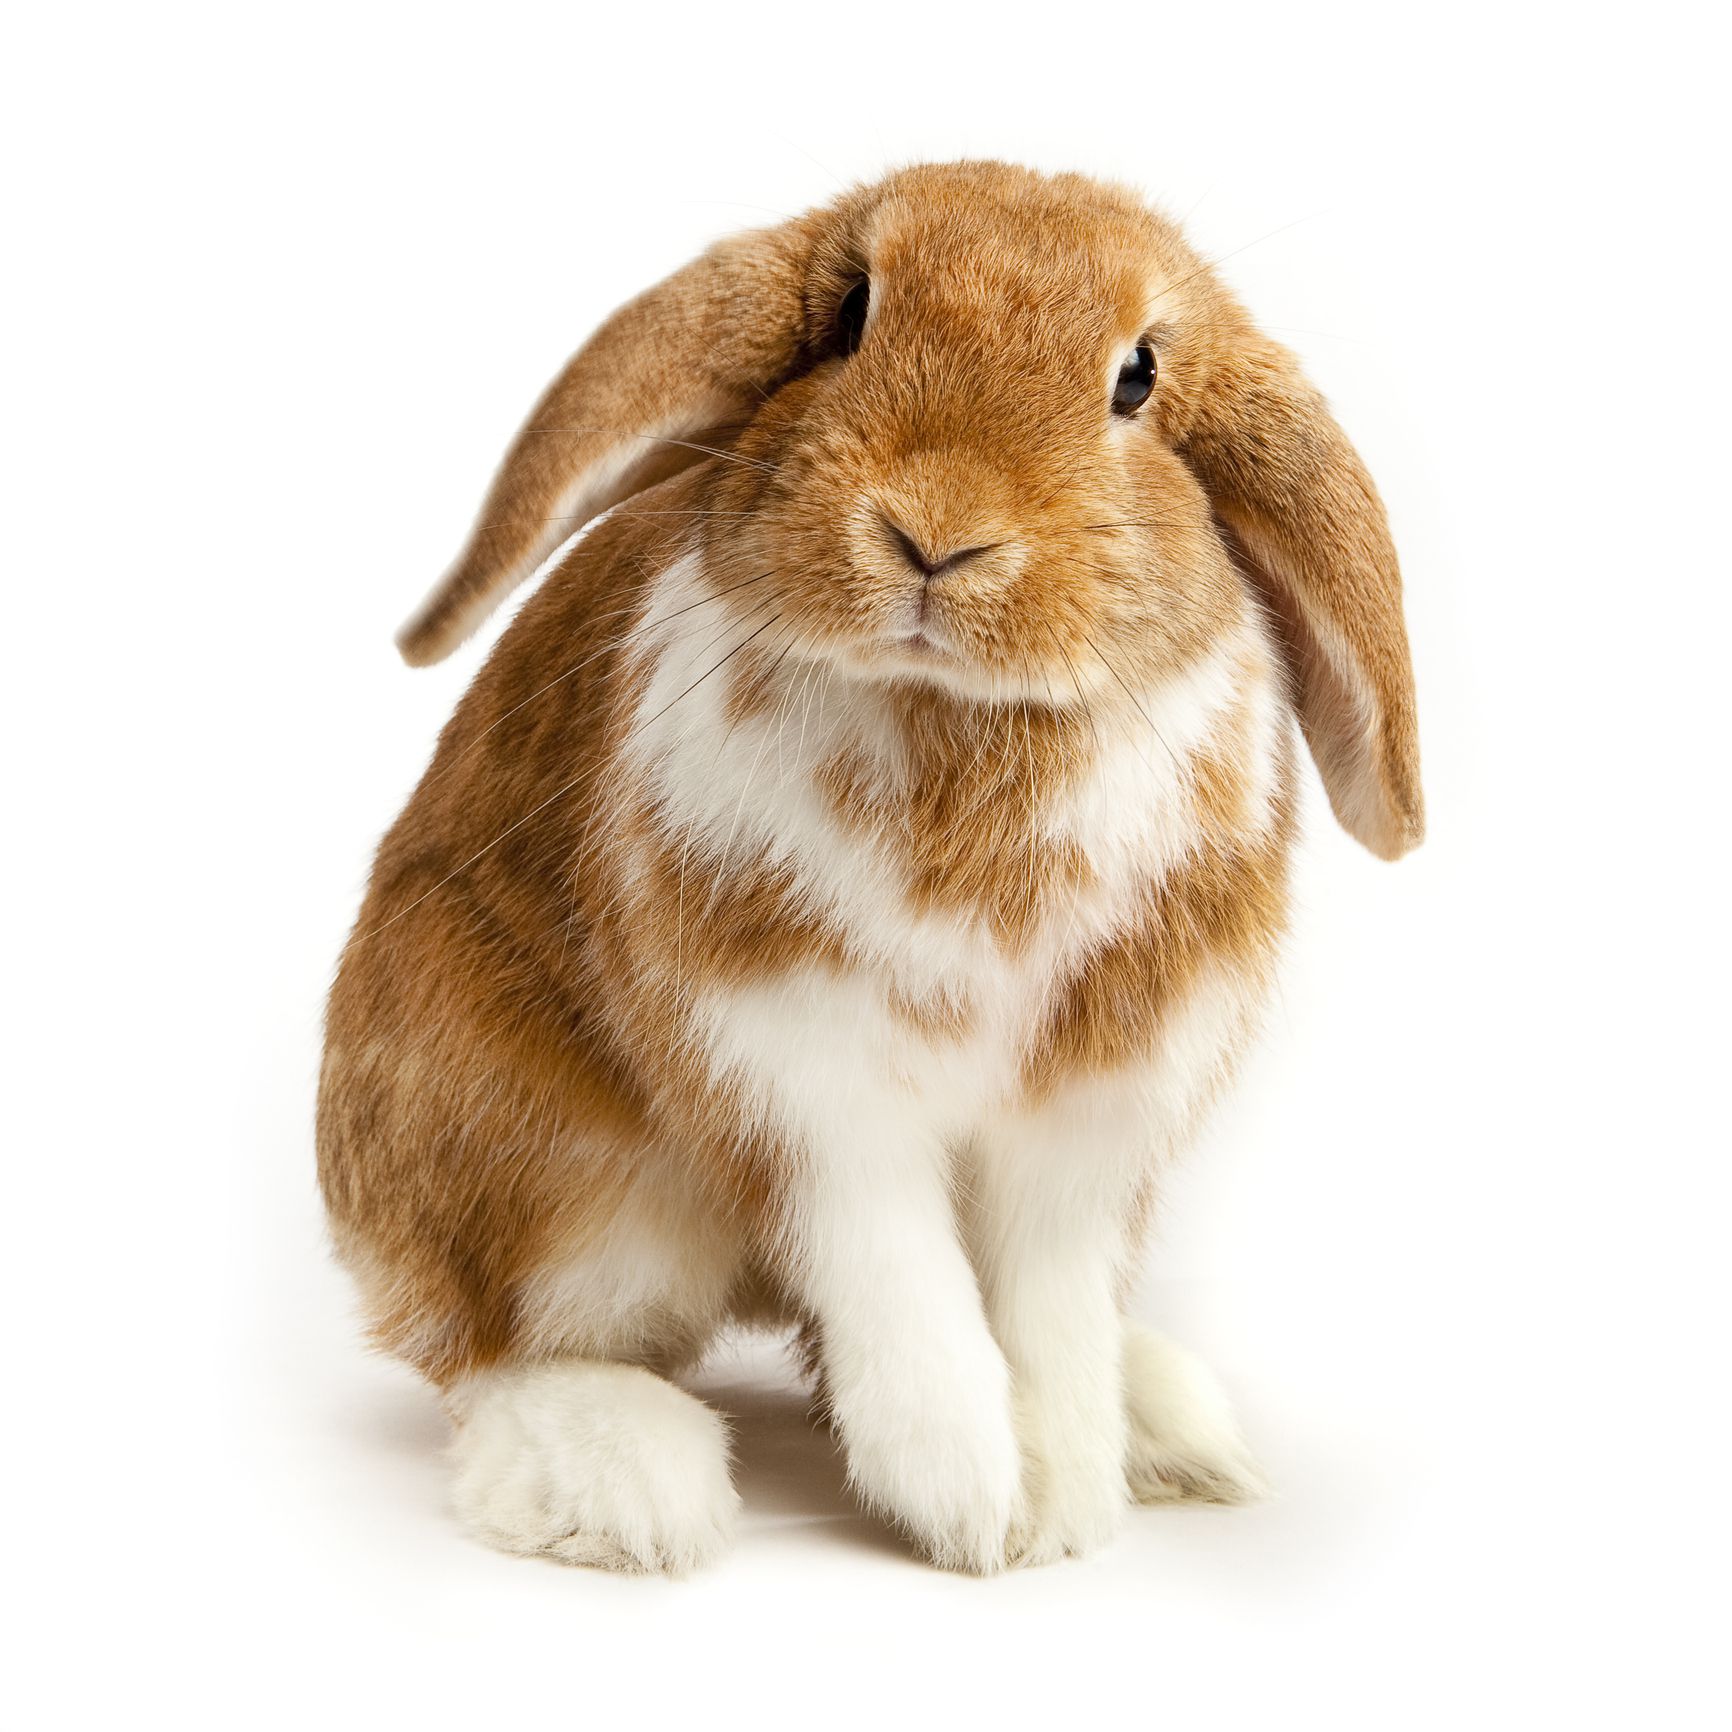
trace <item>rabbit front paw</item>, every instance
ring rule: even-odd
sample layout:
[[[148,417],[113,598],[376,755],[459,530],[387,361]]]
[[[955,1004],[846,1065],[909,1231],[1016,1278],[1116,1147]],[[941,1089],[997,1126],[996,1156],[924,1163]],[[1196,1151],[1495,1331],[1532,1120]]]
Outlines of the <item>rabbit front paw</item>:
[[[930,1366],[926,1377],[906,1375],[913,1368],[903,1363],[895,1387],[880,1387],[864,1400],[860,1390],[832,1389],[847,1459],[849,1481],[863,1503],[900,1527],[935,1565],[976,1575],[994,1572],[1007,1563],[1007,1538],[1018,1513],[1021,1464],[1002,1361],[971,1368],[974,1375],[946,1376],[940,1367]]]
[[[1028,1395],[1018,1404],[1025,1473],[1020,1513],[1009,1544],[1010,1561],[1026,1567],[1095,1552],[1114,1538],[1125,1522],[1131,1500],[1125,1472],[1126,1424],[1121,1402],[1102,1403],[1094,1414],[1078,1403],[1038,1404]]]

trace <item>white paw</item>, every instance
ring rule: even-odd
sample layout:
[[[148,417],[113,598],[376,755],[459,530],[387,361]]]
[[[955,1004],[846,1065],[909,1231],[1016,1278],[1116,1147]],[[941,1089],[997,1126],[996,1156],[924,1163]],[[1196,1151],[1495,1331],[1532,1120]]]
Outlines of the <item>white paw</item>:
[[[730,1479],[727,1430],[720,1417],[689,1394],[640,1367],[584,1361],[486,1374],[455,1391],[454,1502],[459,1517],[477,1537],[507,1552],[546,1554],[567,1562],[627,1570],[682,1572],[708,1560],[730,1539],[739,1501]]]
[[[1110,1542],[1123,1525],[1129,1504],[1126,1476],[1118,1458],[1103,1463],[1097,1460],[1046,1461],[1031,1470],[1021,1513],[1013,1528],[1007,1548],[1010,1562],[1030,1567],[1089,1554]]]
[[[1123,1525],[1130,1504],[1126,1478],[1127,1416],[1118,1378],[1053,1389],[1030,1377],[1017,1392],[1017,1419],[1024,1460],[1023,1498],[1008,1548],[1011,1561],[1027,1567],[1091,1553],[1109,1542]]]
[[[1132,1324],[1126,1326],[1125,1369],[1130,1438],[1126,1461],[1132,1495],[1141,1503],[1196,1501],[1232,1504],[1252,1502],[1266,1495],[1266,1484],[1239,1431],[1225,1392],[1208,1368],[1188,1352],[1151,1330]]]
[[[902,1528],[929,1559],[941,1568],[986,1574],[1004,1567],[1008,1534],[1017,1506],[1021,1470],[1020,1453],[1011,1420],[1007,1374],[1001,1356],[987,1337],[984,1351],[962,1366],[916,1356],[883,1366],[879,1376],[864,1378],[831,1364],[832,1411],[844,1442],[850,1482],[862,1502]]]

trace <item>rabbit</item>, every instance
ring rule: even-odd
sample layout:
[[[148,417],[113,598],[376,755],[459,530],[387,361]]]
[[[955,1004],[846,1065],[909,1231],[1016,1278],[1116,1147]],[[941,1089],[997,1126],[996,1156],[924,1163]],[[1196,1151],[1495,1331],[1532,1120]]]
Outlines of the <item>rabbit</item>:
[[[1285,928],[1302,733],[1341,825],[1380,858],[1400,857],[1423,833],[1414,694],[1397,565],[1380,499],[1358,456],[1288,352],[1265,336],[1173,225],[1128,191],[1081,176],[967,162],[909,167],[776,227],[728,238],[609,318],[552,384],[509,449],[466,548],[398,640],[413,666],[445,657],[517,583],[547,567],[446,725],[430,767],[383,843],[330,996],[318,1110],[319,1172],[336,1251],[357,1282],[375,1341],[431,1380],[451,1417],[455,1512],[477,1537],[504,1550],[617,1569],[686,1572],[719,1553],[738,1519],[725,1420],[675,1381],[729,1325],[802,1333],[855,1496],[936,1566],[975,1574],[1087,1553],[1111,1540],[1135,1503],[1254,1498],[1261,1480],[1218,1383],[1184,1351],[1125,1315],[1156,1189],[1253,1036]]]

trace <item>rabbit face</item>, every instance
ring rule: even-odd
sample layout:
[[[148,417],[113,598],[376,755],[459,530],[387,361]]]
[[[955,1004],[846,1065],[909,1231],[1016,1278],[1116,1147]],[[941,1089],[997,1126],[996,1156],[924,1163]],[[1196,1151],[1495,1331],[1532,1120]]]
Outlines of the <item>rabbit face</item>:
[[[1197,365],[1186,344],[1188,297],[1179,272],[1163,261],[1155,219],[1064,181],[1032,182],[1012,200],[980,196],[965,166],[903,177],[882,201],[844,219],[852,273],[820,257],[808,290],[814,364],[769,398],[738,445],[722,491],[745,530],[726,539],[741,583],[760,567],[795,631],[793,655],[837,662],[869,678],[938,683],[973,697],[1075,701],[1120,679],[1141,684],[1186,664],[1239,615],[1238,585],[1203,489],[1174,449],[1165,395]]]

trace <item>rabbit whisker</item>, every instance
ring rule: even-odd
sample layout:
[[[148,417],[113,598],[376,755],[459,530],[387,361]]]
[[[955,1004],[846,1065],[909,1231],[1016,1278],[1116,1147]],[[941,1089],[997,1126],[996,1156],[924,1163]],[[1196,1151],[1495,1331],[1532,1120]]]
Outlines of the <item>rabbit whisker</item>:
[[[648,629],[648,625],[641,625],[607,641],[496,718],[452,758],[451,764],[455,765],[470,754],[498,727],[549,691],[579,672],[601,656],[626,646]],[[766,571],[752,578],[730,586],[675,610],[654,623],[659,626],[770,577],[774,573]],[[641,612],[635,605],[595,617],[602,619]]]
[[[779,466],[696,441],[601,425],[574,424],[570,425],[536,425],[524,428],[519,436],[555,434],[578,434],[599,433],[684,448],[773,474],[779,473]]]
[[[547,808],[579,785],[590,772],[587,768],[565,783],[393,916],[359,937],[364,942],[397,922]],[[646,728],[663,717],[782,616],[778,613],[755,629],[664,706],[634,728],[622,744],[627,744]]]
[[[1196,269],[1166,285],[1157,300],[1198,277],[1207,274],[1225,262],[1316,217],[1319,213],[1314,212],[1286,223],[1232,250],[1205,261]]]
[[[635,508],[621,501],[617,514],[623,518],[676,517],[680,518],[719,517],[742,519],[758,515],[750,511],[728,511],[695,507],[675,509],[646,510]],[[474,526],[474,531],[517,524],[542,524],[577,521],[588,523],[600,514],[594,511],[581,511],[538,516],[505,516],[483,519]]]
[[[1122,528],[1142,527],[1153,528],[1181,528],[1185,526],[1181,519],[1152,518],[1146,519],[1112,521],[1071,526],[1075,532],[1086,532],[1105,531]]]
[[[1166,752],[1176,773],[1182,768],[1178,757],[1164,738],[1144,705],[1091,635],[1085,632],[1084,637],[1108,671],[1130,700]]]

